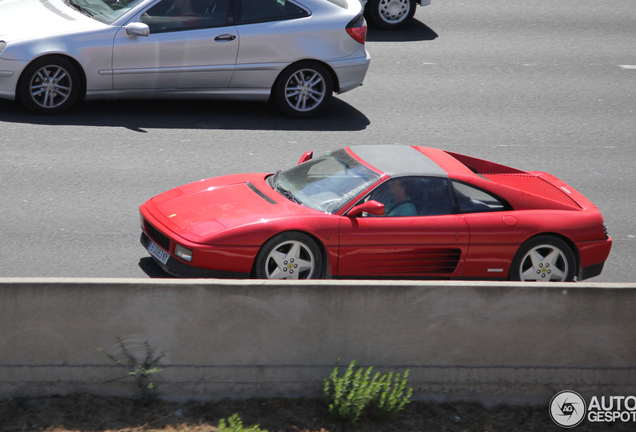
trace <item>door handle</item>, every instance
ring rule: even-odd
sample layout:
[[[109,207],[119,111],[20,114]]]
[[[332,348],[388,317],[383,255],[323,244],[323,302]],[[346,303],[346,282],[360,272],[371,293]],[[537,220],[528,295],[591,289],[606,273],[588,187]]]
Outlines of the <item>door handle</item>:
[[[223,34],[216,37],[215,36],[215,41],[222,42],[227,41],[231,41],[235,39],[236,39],[236,35],[230,34]]]

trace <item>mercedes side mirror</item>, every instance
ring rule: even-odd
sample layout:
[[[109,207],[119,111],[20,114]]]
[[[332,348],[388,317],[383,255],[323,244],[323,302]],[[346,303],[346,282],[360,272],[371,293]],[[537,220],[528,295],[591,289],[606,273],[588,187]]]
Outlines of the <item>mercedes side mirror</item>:
[[[142,36],[146,37],[150,35],[150,30],[148,25],[140,22],[134,22],[129,24],[125,27],[127,35],[132,36]]]

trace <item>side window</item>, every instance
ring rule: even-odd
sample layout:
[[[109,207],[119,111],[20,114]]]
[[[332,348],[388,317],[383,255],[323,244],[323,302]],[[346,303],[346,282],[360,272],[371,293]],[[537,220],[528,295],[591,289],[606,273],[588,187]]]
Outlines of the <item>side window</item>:
[[[507,210],[509,205],[487,192],[461,182],[453,181],[453,186],[455,189],[460,211],[462,213],[491,212],[496,211]]]
[[[162,0],[142,14],[140,21],[148,25],[151,33],[158,33],[172,31],[198,29],[202,28],[221,27],[227,25],[227,21],[229,0]]]
[[[405,177],[389,179],[373,191],[368,198],[378,201],[385,205],[385,216],[424,216],[445,215],[455,213],[455,203],[451,186],[448,180],[444,178],[428,177]]]
[[[423,177],[418,179],[413,185],[410,193],[416,204],[418,210],[418,214],[424,216],[433,216],[453,214],[456,213],[456,206],[451,185],[448,179],[436,177]]]
[[[417,216],[417,210],[407,191],[410,182],[403,178],[391,178],[380,185],[370,194],[369,198],[384,204],[385,210],[384,217],[413,216]]]
[[[307,11],[287,0],[240,0],[238,19],[239,23],[242,24],[280,20],[304,17],[310,15]]]

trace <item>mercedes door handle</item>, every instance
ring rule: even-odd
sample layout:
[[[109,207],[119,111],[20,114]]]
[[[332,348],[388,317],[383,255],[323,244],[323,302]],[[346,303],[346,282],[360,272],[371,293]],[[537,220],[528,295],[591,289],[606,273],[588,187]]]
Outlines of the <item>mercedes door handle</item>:
[[[230,34],[223,34],[216,37],[215,36],[215,41],[222,42],[229,41],[234,41],[232,40],[236,39],[236,35]]]

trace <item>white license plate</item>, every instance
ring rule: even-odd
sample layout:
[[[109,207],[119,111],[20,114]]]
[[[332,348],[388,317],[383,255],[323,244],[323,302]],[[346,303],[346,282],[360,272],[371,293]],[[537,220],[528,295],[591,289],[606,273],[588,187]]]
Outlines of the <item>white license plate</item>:
[[[160,247],[152,241],[151,240],[148,249],[149,253],[154,257],[158,259],[161,263],[165,265],[170,257],[169,253],[165,251]]]

